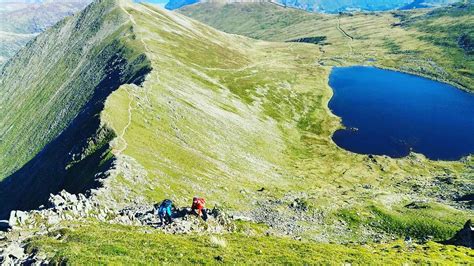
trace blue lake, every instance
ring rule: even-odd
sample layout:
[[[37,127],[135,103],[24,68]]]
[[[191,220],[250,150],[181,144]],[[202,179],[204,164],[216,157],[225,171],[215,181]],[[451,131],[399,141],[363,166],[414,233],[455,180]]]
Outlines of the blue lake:
[[[329,107],[333,113],[342,118],[343,124],[347,129],[335,131],[333,139],[338,146],[352,152],[363,154],[385,155],[396,158],[407,156],[412,151],[423,154],[430,159],[439,160],[457,160],[469,154],[474,154],[474,95],[460,90],[450,85],[413,75],[370,67],[357,66],[333,68],[329,83],[335,93],[329,103]]]

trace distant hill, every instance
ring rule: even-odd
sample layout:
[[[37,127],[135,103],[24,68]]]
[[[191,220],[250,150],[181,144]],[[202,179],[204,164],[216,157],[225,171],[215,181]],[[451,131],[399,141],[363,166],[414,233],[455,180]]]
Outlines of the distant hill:
[[[358,11],[381,11],[398,9],[402,8],[407,9],[429,7],[440,6],[458,2],[461,0],[278,0],[272,1],[289,7],[293,7],[313,12],[330,13]],[[225,1],[210,1],[188,0],[170,0],[166,6],[167,9],[176,9],[181,7],[199,2],[203,3],[208,2],[232,3],[235,2],[266,2],[264,1],[231,1],[233,0]]]
[[[445,5],[452,4],[457,2],[461,2],[462,1],[450,0],[416,0],[411,3],[400,8],[402,10],[410,9],[423,8],[428,8],[439,7]]]
[[[43,1],[11,0],[0,0],[0,65],[14,54],[30,40],[38,34],[55,24],[60,20],[84,8],[92,0],[71,0],[61,1],[47,0]]]
[[[240,3],[255,3],[272,2],[272,0],[170,0],[165,6],[166,9],[172,10],[177,9],[184,6],[191,5],[197,3],[217,3],[221,4]]]
[[[437,6],[445,5],[457,2],[460,0],[386,0],[279,0],[280,3],[287,6],[300,8],[308,11],[328,13],[333,13],[351,11],[381,11],[398,9],[403,8],[417,8]]]

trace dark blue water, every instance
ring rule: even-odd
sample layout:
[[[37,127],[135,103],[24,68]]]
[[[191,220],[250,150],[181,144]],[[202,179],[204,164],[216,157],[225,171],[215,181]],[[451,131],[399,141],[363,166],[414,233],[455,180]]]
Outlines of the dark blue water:
[[[333,69],[329,83],[335,93],[328,106],[338,116],[342,118],[343,123],[348,129],[336,131],[332,138],[337,145],[347,150],[357,153],[364,154],[387,155],[391,157],[404,157],[412,151],[423,154],[430,159],[449,160],[457,160],[469,154],[474,154],[474,94],[464,92],[450,85],[421,77],[397,72],[370,67],[342,67]]]

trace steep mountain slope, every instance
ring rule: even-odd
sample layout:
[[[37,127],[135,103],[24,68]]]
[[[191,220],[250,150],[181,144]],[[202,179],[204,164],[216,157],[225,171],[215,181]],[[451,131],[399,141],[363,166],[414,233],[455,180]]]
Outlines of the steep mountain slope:
[[[201,4],[185,7],[180,12],[226,32],[245,35],[254,38],[275,41],[291,41],[312,38],[320,39],[318,46],[324,53],[319,62],[325,65],[369,64],[410,72],[453,83],[465,89],[474,90],[474,80],[473,76],[474,58],[471,54],[466,54],[462,43],[469,43],[474,26],[473,21],[472,3],[454,5],[453,7],[432,11],[420,11],[380,13],[374,14],[359,13],[348,15],[335,15],[313,14],[298,10],[284,8],[268,3],[259,4]]]
[[[82,9],[92,1],[89,0],[70,0],[66,1],[48,1],[44,2],[26,1],[0,1],[0,65],[12,56],[30,40],[39,33],[56,24],[59,20],[76,12]]]
[[[90,186],[99,162],[87,161],[89,157],[100,158],[107,146],[102,140],[111,137],[106,131],[100,130],[97,115],[106,96],[120,85],[127,82],[138,83],[147,68],[146,57],[135,47],[134,35],[127,17],[105,0],[97,2],[85,12],[65,20],[38,37],[7,63],[1,71],[0,80],[0,153],[0,179],[5,179],[0,186],[0,196],[2,203],[0,213],[3,218],[13,208],[27,208],[36,207],[47,199],[49,194],[65,187],[71,182],[75,183],[74,191]],[[75,172],[74,180],[66,180],[66,176]],[[81,162],[88,165],[82,169],[76,169]]]
[[[44,202],[47,193],[65,189],[72,192],[83,192],[100,184],[91,194],[98,202],[92,211],[100,214],[105,208],[114,210],[116,216],[125,207],[147,206],[169,197],[179,206],[187,206],[194,195],[204,196],[210,209],[215,206],[248,222],[234,221],[242,229],[225,237],[238,247],[243,242],[246,254],[269,254],[279,250],[283,256],[274,256],[274,262],[282,262],[313,254],[304,251],[310,248],[319,254],[345,252],[348,261],[374,262],[366,248],[361,249],[364,255],[359,257],[354,249],[336,245],[304,244],[280,237],[285,235],[319,242],[386,241],[408,235],[420,240],[430,233],[436,240],[448,239],[472,214],[456,197],[472,192],[473,159],[468,157],[458,162],[431,161],[415,153],[404,159],[352,154],[337,147],[330,138],[333,132],[342,126],[326,105],[333,94],[327,83],[331,68],[317,63],[325,54],[314,44],[260,41],[221,32],[184,16],[149,5],[120,1],[100,0],[79,14],[64,21],[40,36],[5,66],[0,81],[0,107],[8,112],[0,115],[2,169],[11,176],[0,183],[1,208],[4,213],[13,208],[28,208]],[[203,237],[197,250],[189,238],[171,236],[141,227],[104,225],[88,219],[79,221],[81,228],[65,217],[63,223],[72,229],[60,231],[61,237],[54,239],[45,234],[32,241],[31,249],[52,252],[55,260],[82,263],[91,258],[111,263],[152,260],[158,255],[148,247],[159,247],[165,241],[177,252],[171,261],[210,262],[219,246],[225,251],[225,242],[210,249]],[[425,255],[418,251],[423,260],[430,260],[431,252],[440,260],[454,258],[461,262],[470,254],[467,249],[449,250],[448,255],[438,256],[443,247],[433,243],[434,248]],[[401,256],[405,260],[411,251],[400,249]],[[253,250],[253,243],[258,243],[263,250]],[[296,251],[280,250],[291,245]],[[116,218],[103,215],[103,220]],[[377,252],[386,247],[377,245]]]

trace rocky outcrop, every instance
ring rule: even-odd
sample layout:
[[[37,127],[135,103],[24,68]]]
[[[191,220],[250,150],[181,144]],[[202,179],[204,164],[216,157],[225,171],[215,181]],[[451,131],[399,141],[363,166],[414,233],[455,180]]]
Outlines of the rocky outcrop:
[[[465,224],[463,228],[459,231],[456,234],[453,238],[445,242],[447,244],[462,246],[473,248],[474,248],[474,228],[472,222],[472,220],[468,220]]]
[[[162,225],[157,217],[151,204],[133,204],[128,207],[119,210],[117,205],[105,206],[93,196],[89,198],[82,194],[75,195],[62,190],[59,194],[50,196],[48,205],[40,209],[27,212],[21,211],[12,211],[8,222],[9,232],[0,232],[0,265],[19,265],[27,264],[44,265],[48,264],[47,256],[38,252],[28,253],[25,249],[26,241],[32,237],[48,234],[57,233],[64,226],[62,222],[73,221],[82,221],[95,220],[115,224],[142,226],[151,230],[155,229],[170,234],[221,234],[235,231],[236,227],[231,218],[224,212],[216,208],[207,211],[208,215],[206,221],[192,214],[190,208],[176,208],[173,213],[173,223],[166,225]]]
[[[74,195],[63,190],[58,194],[54,195],[50,195],[48,206],[43,206],[38,210],[34,210],[29,212],[19,211],[12,211],[10,215],[9,222],[10,227],[14,229],[23,228],[39,228],[58,224],[62,221],[69,221],[87,218],[94,218],[100,221],[104,222],[115,216],[116,212],[112,209],[102,205],[93,197],[88,198],[83,194]]]
[[[459,47],[463,49],[467,55],[471,55],[474,54],[474,40],[473,36],[467,33],[463,33],[458,39],[458,43]]]

